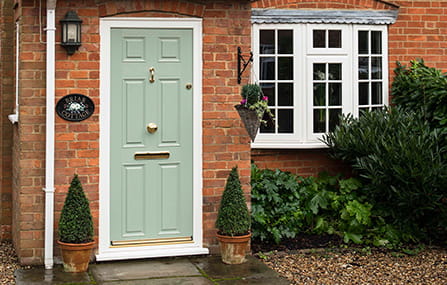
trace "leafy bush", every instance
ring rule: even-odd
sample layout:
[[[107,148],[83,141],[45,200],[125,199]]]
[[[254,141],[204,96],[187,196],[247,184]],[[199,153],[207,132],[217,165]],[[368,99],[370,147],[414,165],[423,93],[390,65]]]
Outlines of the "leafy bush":
[[[249,211],[243,193],[237,170],[237,167],[233,167],[227,179],[226,185],[223,193],[216,223],[216,225],[221,235],[235,236],[244,235],[248,233],[250,229],[250,224],[251,224]]]
[[[359,180],[353,178],[342,179],[338,176],[330,176],[323,173],[317,178],[309,177],[305,178],[297,176],[278,170],[260,170],[253,164],[252,169],[252,216],[253,222],[252,229],[254,238],[278,243],[285,238],[294,238],[298,233],[321,234],[335,234],[343,238],[346,243],[350,242],[372,244],[384,246],[398,243],[399,238],[392,226],[386,224],[382,218],[373,214],[373,205],[367,202]]]
[[[299,190],[303,187],[312,183],[312,179],[302,179],[298,181],[294,175],[278,170],[260,170],[253,163],[252,168],[251,179],[252,193],[251,197],[252,205],[252,233],[254,238],[265,240],[274,241],[278,243],[284,238],[293,238],[302,229],[304,215],[300,208],[300,201]]]
[[[443,128],[443,133],[447,133],[447,74],[437,69],[428,67],[425,65],[423,60],[413,60],[410,67],[404,66],[397,62],[398,66],[395,70],[395,77],[392,86],[392,94],[394,103],[401,107],[418,113],[422,113],[424,118],[428,121],[433,128]]]
[[[390,108],[385,110],[364,113],[358,120],[350,116],[342,118],[338,127],[331,133],[324,137],[324,141],[331,149],[334,157],[350,162],[353,166],[364,179],[364,194],[367,199],[376,209],[376,213],[385,219],[386,223],[393,225],[402,235],[403,240],[426,240],[441,238],[446,234],[447,218],[446,190],[447,180],[447,165],[443,158],[447,150],[441,146],[438,130],[431,130],[429,124],[418,114],[406,111],[401,108]]]
[[[77,244],[82,243],[92,242],[94,233],[93,228],[93,223],[88,200],[84,192],[80,181],[77,175],[75,174],[68,191],[61,214],[58,230],[59,231],[60,241],[67,243],[73,243]]]

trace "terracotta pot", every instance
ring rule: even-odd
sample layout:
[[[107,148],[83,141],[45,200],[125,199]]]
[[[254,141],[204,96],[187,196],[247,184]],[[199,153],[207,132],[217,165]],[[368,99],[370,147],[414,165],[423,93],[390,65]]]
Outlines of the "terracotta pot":
[[[251,237],[251,232],[249,234],[241,236],[228,236],[217,234],[217,237],[219,241],[222,261],[227,264],[240,264],[246,262],[246,253],[248,249],[248,245]]]
[[[73,273],[86,272],[88,268],[93,247],[94,247],[95,243],[94,241],[88,243],[78,244],[66,243],[58,241],[61,251],[63,261],[64,271]]]

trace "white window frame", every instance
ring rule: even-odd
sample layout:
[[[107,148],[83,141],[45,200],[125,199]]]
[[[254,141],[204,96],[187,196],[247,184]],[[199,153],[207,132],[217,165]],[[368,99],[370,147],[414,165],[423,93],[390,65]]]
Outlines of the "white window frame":
[[[312,89],[312,62],[343,62],[344,69],[343,74],[343,89],[342,110],[344,114],[350,113],[355,117],[359,116],[358,106],[358,31],[382,31],[382,58],[383,96],[382,100],[384,105],[388,105],[388,34],[386,25],[338,24],[308,24],[304,23],[292,24],[260,24],[254,23],[252,31],[252,48],[254,56],[253,68],[255,79],[259,81],[259,61],[260,53],[259,48],[260,30],[293,30],[294,76],[293,84],[294,88],[294,93],[293,97],[294,103],[293,133],[259,133],[252,144],[252,148],[265,149],[273,148],[290,149],[302,149],[323,148],[327,147],[321,140],[322,134],[313,134]],[[313,48],[312,39],[312,29],[342,29],[342,48]]]

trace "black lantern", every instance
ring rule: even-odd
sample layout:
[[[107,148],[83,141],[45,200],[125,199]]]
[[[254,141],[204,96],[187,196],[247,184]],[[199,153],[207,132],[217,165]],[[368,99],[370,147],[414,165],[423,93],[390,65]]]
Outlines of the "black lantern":
[[[60,22],[62,27],[61,40],[61,44],[67,51],[67,55],[72,55],[81,45],[81,26],[82,20],[78,16],[75,11],[69,11],[65,16]]]

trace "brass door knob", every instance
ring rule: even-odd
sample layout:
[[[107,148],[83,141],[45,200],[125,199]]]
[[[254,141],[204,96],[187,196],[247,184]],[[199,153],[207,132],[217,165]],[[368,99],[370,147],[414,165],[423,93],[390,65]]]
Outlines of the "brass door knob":
[[[158,126],[154,123],[149,123],[147,126],[147,131],[152,134],[156,132],[158,128]]]

